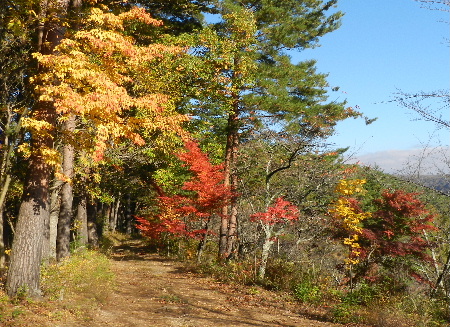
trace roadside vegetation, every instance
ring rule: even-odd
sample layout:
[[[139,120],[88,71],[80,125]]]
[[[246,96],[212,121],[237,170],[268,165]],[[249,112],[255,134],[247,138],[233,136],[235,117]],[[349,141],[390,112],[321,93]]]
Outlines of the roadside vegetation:
[[[114,276],[110,269],[110,259],[99,251],[82,248],[73,253],[70,257],[59,263],[49,263],[42,269],[42,296],[38,298],[29,298],[25,289],[11,300],[4,292],[0,292],[0,326],[11,326],[53,326],[59,322],[68,322],[75,321],[88,322],[98,306],[104,303],[114,286]]]
[[[291,298],[301,304],[301,313],[330,321],[342,323],[359,323],[371,326],[448,326],[448,313],[447,282],[444,277],[441,284],[436,284],[445,267],[437,263],[446,261],[448,254],[448,246],[446,240],[447,220],[449,208],[448,196],[402,179],[368,168],[358,168],[353,173],[353,188],[361,188],[358,192],[360,211],[370,210],[374,213],[364,220],[353,221],[360,230],[361,237],[356,240],[348,237],[349,228],[337,223],[329,212],[320,220],[321,225],[311,230],[302,230],[302,243],[295,236],[299,231],[299,222],[289,223],[283,233],[277,237],[268,259],[264,278],[260,279],[259,272],[264,234],[262,229],[252,231],[255,242],[246,245],[239,257],[224,264],[217,259],[217,243],[213,240],[206,243],[200,264],[196,257],[199,241],[188,237],[173,237],[167,231],[159,238],[149,239],[150,246],[161,254],[185,261],[193,271],[210,276],[224,282],[263,288],[279,292],[287,292]],[[384,189],[403,191],[389,193],[391,204],[394,211],[402,211],[402,220],[390,225],[378,233],[376,221],[393,218],[383,218],[387,213],[386,200],[373,203],[369,197],[378,197]],[[341,187],[340,192],[350,195],[348,183],[345,191]],[[376,205],[383,205],[384,211],[376,210]],[[362,253],[357,256],[352,253],[355,249]]]

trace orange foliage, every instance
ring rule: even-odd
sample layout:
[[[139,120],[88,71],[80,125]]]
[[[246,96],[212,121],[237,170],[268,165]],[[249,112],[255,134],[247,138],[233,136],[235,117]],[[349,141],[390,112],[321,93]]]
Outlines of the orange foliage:
[[[52,55],[33,54],[46,71],[33,79],[41,100],[53,101],[62,122],[69,113],[79,116],[87,128],[77,130],[77,139],[87,143],[81,144],[85,148],[93,148],[93,156],[96,161],[101,160],[110,140],[126,138],[138,145],[142,145],[146,142],[138,130],[145,129],[145,133],[159,132],[170,135],[183,133],[180,124],[187,119],[185,116],[177,114],[164,94],[132,94],[128,91],[133,84],[133,76],[138,73],[145,74],[145,69],[156,59],[166,55],[183,52],[181,48],[154,44],[146,46],[137,45],[133,38],[123,33],[127,21],[136,20],[149,25],[149,28],[161,25],[160,21],[154,19],[141,8],[134,7],[130,11],[117,15],[94,8],[89,16],[82,21],[83,28],[71,36],[63,40]],[[39,122],[29,118],[27,127],[39,129]]]

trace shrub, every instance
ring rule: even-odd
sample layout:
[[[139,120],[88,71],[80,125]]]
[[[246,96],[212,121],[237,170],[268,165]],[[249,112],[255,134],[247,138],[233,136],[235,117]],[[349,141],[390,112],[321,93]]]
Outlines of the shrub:
[[[216,260],[217,261],[208,261],[200,264],[199,269],[200,272],[208,275],[222,282],[231,283],[235,283],[245,285],[253,285],[255,282],[255,271],[253,263],[246,261],[232,261],[227,264],[220,263]]]
[[[267,288],[278,290],[292,290],[297,283],[297,281],[302,279],[302,275],[297,266],[294,262],[290,261],[280,258],[275,258],[268,261],[265,277],[264,283]]]
[[[377,298],[381,296],[381,291],[378,285],[370,285],[365,282],[361,283],[353,290],[344,294],[341,298],[342,302],[354,305],[367,305],[374,301]]]
[[[309,280],[305,280],[295,286],[294,289],[294,297],[298,300],[308,303],[317,303],[321,302],[322,298],[322,293],[320,287]]]

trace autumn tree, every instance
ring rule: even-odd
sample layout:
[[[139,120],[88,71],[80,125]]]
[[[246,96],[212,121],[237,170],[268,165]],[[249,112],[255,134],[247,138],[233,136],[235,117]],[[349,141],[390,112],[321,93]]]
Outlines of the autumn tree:
[[[52,168],[49,162],[49,152],[53,145],[53,128],[56,118],[56,111],[52,102],[45,99],[37,99],[33,108],[32,119],[41,122],[39,126],[35,124],[32,132],[31,153],[29,160],[29,172],[25,184],[22,201],[17,221],[14,241],[12,246],[11,259],[6,287],[9,295],[14,297],[20,289],[32,296],[39,295],[40,268],[47,223],[49,216],[49,201],[48,197],[49,181]],[[64,34],[59,18],[64,17],[70,9],[68,2],[55,2],[51,4],[43,1],[38,3],[38,11],[39,23],[36,33],[38,37],[37,50],[43,54],[50,54],[60,42]]]
[[[335,192],[339,195],[338,199],[333,202],[330,212],[333,217],[334,217],[338,232],[343,238],[343,243],[348,249],[348,254],[345,263],[346,267],[349,271],[351,287],[353,287],[353,267],[360,262],[361,255],[362,251],[359,239],[362,231],[363,221],[371,217],[371,213],[367,212],[363,212],[356,197],[359,193],[360,196],[364,191],[363,185],[367,182],[364,180],[355,179],[351,180],[342,180],[337,184]]]
[[[405,258],[411,256],[426,261],[431,259],[427,251],[432,245],[426,238],[425,233],[436,229],[433,225],[434,216],[426,207],[424,203],[417,198],[417,194],[404,192],[400,190],[392,191],[385,190],[382,194],[380,198],[375,200],[376,211],[372,213],[372,218],[367,219],[362,230],[363,254],[367,259],[369,263],[386,264],[390,264],[386,257],[394,258],[397,257]],[[415,275],[419,275],[412,270],[410,271]],[[370,260],[369,253],[371,254]]]
[[[0,65],[2,69],[0,73],[0,141],[1,145],[0,158],[0,266],[3,267],[5,258],[4,254],[5,246],[4,231],[10,228],[12,217],[8,218],[5,211],[8,199],[11,199],[10,189],[12,185],[21,185],[20,171],[23,167],[24,160],[26,153],[22,155],[16,152],[22,139],[21,128],[21,117],[27,114],[32,101],[32,94],[28,86],[27,75],[33,71],[36,67],[30,67],[31,55],[34,47],[29,40],[30,32],[34,26],[32,17],[27,15],[27,11],[33,8],[32,4],[25,4],[19,7],[5,4],[0,10]],[[14,216],[15,211],[8,214]]]
[[[427,239],[426,232],[437,230],[433,225],[434,216],[418,198],[416,193],[409,193],[399,190],[384,190],[377,198],[372,200],[369,207],[362,205],[361,197],[357,200],[353,194],[363,193],[364,180],[353,179],[355,180],[342,180],[338,185],[336,191],[341,195],[339,199],[333,203],[330,213],[335,220],[337,234],[344,238],[343,243],[349,247],[349,255],[345,263],[351,271],[351,278],[364,278],[368,281],[375,282],[383,277],[379,269],[383,267],[389,271],[400,266],[418,280],[423,281],[424,277],[414,269],[413,261],[432,262],[428,251],[432,247],[432,243]]]
[[[180,189],[173,194],[164,191],[164,187],[168,188],[161,178],[159,185],[154,181],[153,186],[158,194],[158,203],[159,211],[157,215],[148,219],[137,217],[138,227],[146,236],[156,239],[160,238],[163,233],[169,233],[173,235],[185,236],[199,239],[197,258],[200,260],[202,255],[207,236],[213,232],[210,227],[211,220],[216,216],[221,216],[221,208],[232,200],[235,196],[230,187],[224,184],[225,174],[222,164],[212,164],[207,154],[203,152],[195,141],[185,140],[184,145],[185,151],[175,155],[183,162],[182,166],[188,169],[190,177],[184,181]]]
[[[176,133],[181,133],[180,123],[184,121],[184,117],[175,113],[167,104],[167,97],[162,94],[154,94],[130,92],[134,74],[143,73],[153,59],[168,53],[180,52],[182,49],[156,45],[140,46],[135,44],[133,39],[122,32],[128,21],[136,21],[149,25],[157,25],[161,23],[152,18],[142,9],[135,7],[129,11],[116,15],[94,8],[84,21],[84,28],[77,31],[68,38],[53,44],[58,53],[52,54],[53,49],[34,54],[42,68],[41,73],[33,79],[39,95],[38,103],[45,107],[38,107],[23,125],[32,130],[33,142],[38,142],[40,148],[34,148],[32,143],[30,167],[34,179],[39,174],[39,183],[33,181],[30,192],[25,191],[13,249],[7,286],[9,295],[14,295],[21,288],[25,287],[33,295],[39,293],[39,267],[42,255],[41,251],[43,242],[42,233],[36,226],[45,226],[45,222],[48,218],[48,180],[53,166],[59,162],[58,153],[52,148],[54,128],[58,122],[64,122],[72,115],[79,116],[84,125],[82,129],[74,130],[79,140],[86,141],[81,146],[90,151],[95,161],[101,161],[110,142],[126,138],[139,145],[146,143],[139,132],[145,129],[145,133],[161,133],[161,140],[173,138]],[[28,232],[36,237],[28,237],[23,234]],[[74,138],[70,134],[66,136],[74,142]],[[29,258],[33,260],[24,265]],[[22,271],[30,271],[29,275]],[[42,205],[36,208],[36,203]]]
[[[268,207],[266,211],[257,213],[251,215],[250,220],[260,224],[264,232],[264,239],[262,247],[261,260],[258,272],[258,277],[261,281],[264,279],[267,262],[271,248],[277,239],[284,231],[284,226],[288,224],[292,224],[295,220],[299,219],[299,213],[298,208],[282,198],[283,197],[278,197],[273,205]]]

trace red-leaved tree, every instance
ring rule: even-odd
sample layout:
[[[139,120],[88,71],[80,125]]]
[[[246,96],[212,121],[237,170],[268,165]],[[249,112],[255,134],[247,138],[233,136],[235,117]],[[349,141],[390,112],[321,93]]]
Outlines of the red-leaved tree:
[[[269,206],[265,212],[261,212],[251,215],[250,219],[251,221],[260,223],[264,232],[264,241],[262,247],[261,263],[259,267],[258,276],[259,280],[264,278],[268,258],[271,248],[278,236],[282,234],[286,225],[291,224],[299,218],[299,211],[297,207],[290,202],[280,197],[276,199],[274,206]]]
[[[178,194],[170,196],[165,194],[162,188],[155,183],[154,186],[158,194],[158,205],[159,211],[157,215],[152,217],[135,217],[138,223],[137,226],[145,236],[155,239],[159,239],[164,232],[175,236],[183,236],[200,239],[198,250],[198,258],[200,258],[205,241],[206,235],[210,234],[209,226],[211,219],[214,215],[221,216],[221,208],[229,203],[235,195],[230,186],[225,186],[224,183],[225,174],[223,170],[223,164],[213,165],[206,154],[202,152],[197,142],[190,140],[185,140],[184,145],[186,151],[176,154],[177,157],[183,162],[183,166],[187,168],[191,176],[184,184],[182,188],[183,195]],[[204,228],[193,228],[200,223]]]
[[[373,201],[375,208],[370,217],[362,221],[362,228],[358,235],[359,251],[359,258],[360,262],[355,268],[356,277],[362,277],[370,281],[376,281],[380,276],[379,271],[382,266],[388,270],[400,269],[420,281],[425,281],[424,277],[414,270],[412,262],[427,262],[432,260],[428,253],[433,244],[425,238],[424,232],[436,230],[433,224],[434,215],[428,210],[423,202],[417,198],[418,193],[408,193],[401,190],[390,191],[385,189],[380,198]]]

